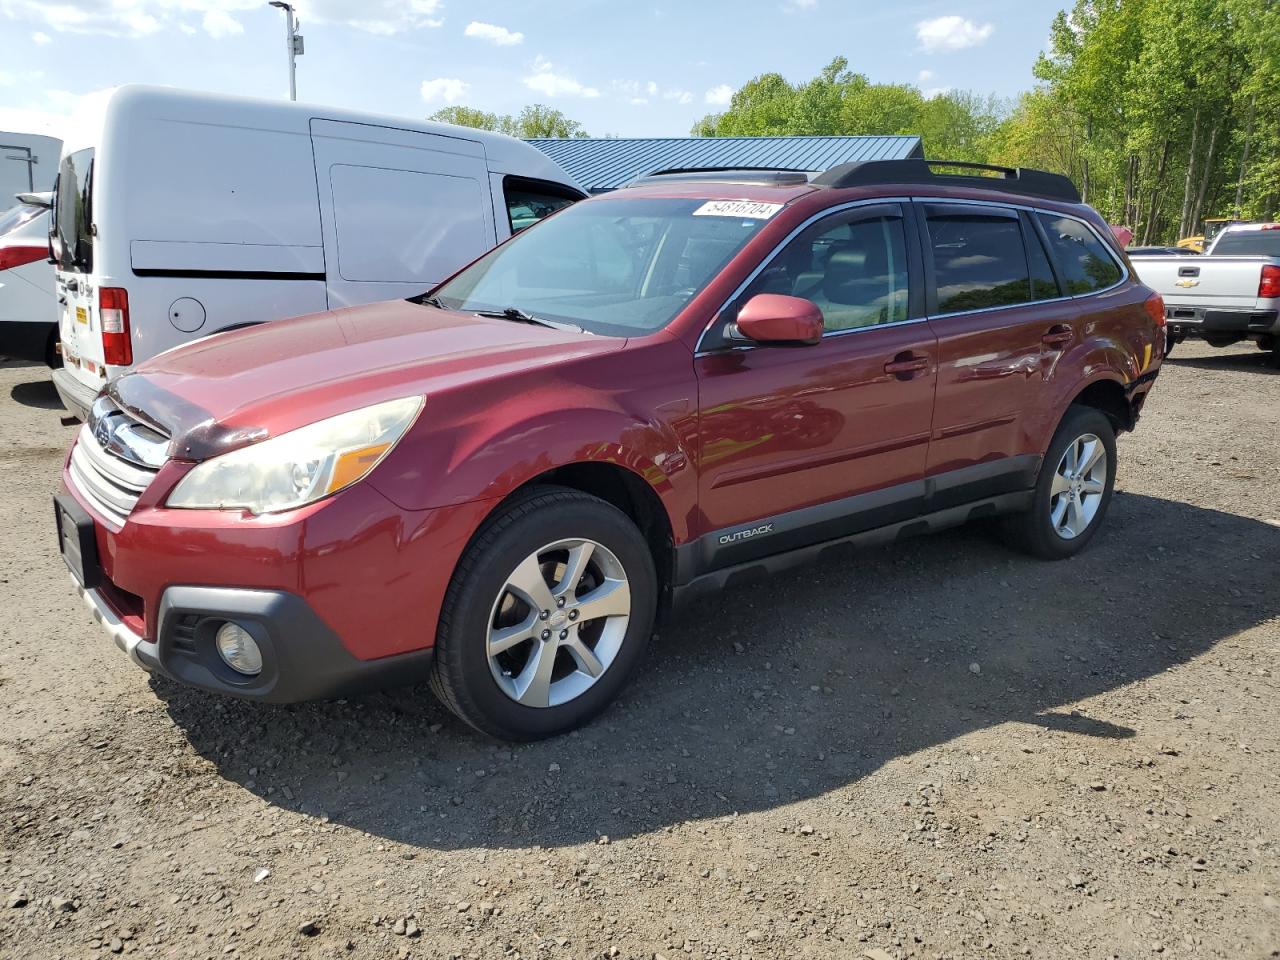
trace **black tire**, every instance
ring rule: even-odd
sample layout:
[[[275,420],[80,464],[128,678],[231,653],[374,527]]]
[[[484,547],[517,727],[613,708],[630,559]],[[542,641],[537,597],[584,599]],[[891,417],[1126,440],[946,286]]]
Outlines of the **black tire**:
[[[504,507],[487,522],[464,553],[445,598],[438,626],[431,683],[435,693],[454,714],[481,732],[507,741],[529,741],[561,734],[588,722],[618,696],[641,657],[651,636],[658,598],[657,579],[652,555],[642,534],[626,514],[607,502],[575,490],[551,486],[538,488]],[[503,691],[491,671],[487,652],[491,614],[508,578],[520,563],[546,545],[568,538],[589,539],[607,548],[621,564],[630,588],[631,616],[616,654],[594,683],[575,698],[557,706],[531,707],[517,702]]]
[[[1049,560],[1060,560],[1073,556],[1085,548],[1102,524],[1114,490],[1117,460],[1114,426],[1108,416],[1093,408],[1072,405],[1062,420],[1046,452],[1034,492],[1032,505],[1029,510],[1006,517],[1004,523],[1005,538],[1014,546],[1037,557]],[[1051,517],[1052,489],[1058,466],[1069,446],[1088,433],[1096,436],[1102,443],[1106,452],[1107,464],[1105,485],[1093,516],[1083,531],[1068,540],[1058,532]]]
[[[1166,358],[1171,355],[1177,345],[1181,343],[1181,340],[1177,340],[1168,338],[1166,339],[1165,350],[1163,356]]]

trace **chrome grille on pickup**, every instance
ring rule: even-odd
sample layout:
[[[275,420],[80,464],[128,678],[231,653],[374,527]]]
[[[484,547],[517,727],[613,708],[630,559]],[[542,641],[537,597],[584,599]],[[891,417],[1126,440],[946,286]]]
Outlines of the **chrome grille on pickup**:
[[[138,422],[104,398],[100,398],[94,405],[89,422],[82,427],[72,451],[69,470],[75,488],[96,511],[118,526],[122,526],[164,462],[167,439],[156,431]]]

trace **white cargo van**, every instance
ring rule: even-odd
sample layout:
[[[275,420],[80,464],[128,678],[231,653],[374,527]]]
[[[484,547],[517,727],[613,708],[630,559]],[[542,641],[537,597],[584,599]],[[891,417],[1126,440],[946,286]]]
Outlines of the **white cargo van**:
[[[228,328],[423,292],[496,244],[530,222],[529,209],[548,213],[586,195],[564,171],[536,148],[508,136],[443,124],[297,104],[127,85],[111,93],[102,110],[65,143],[57,181],[51,238],[57,269],[63,365],[53,379],[67,409],[83,420],[99,389],[117,372],[176,345]]]

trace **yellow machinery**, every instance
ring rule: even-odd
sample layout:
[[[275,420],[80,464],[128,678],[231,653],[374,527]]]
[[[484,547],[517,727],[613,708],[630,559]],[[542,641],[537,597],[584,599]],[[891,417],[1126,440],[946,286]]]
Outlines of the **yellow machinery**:
[[[1207,244],[1213,240],[1221,230],[1228,226],[1247,221],[1234,218],[1206,218],[1202,224],[1202,234],[1185,238],[1178,241],[1176,245],[1180,248],[1192,250],[1202,254]]]

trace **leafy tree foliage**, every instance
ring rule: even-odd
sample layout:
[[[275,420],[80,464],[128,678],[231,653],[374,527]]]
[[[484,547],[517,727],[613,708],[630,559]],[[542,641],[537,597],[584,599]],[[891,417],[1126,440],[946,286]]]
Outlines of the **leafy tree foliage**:
[[[584,138],[589,136],[580,123],[570,119],[560,111],[541,104],[533,104],[522,109],[518,115],[500,115],[465,106],[452,106],[441,109],[430,116],[431,120],[497,132],[524,139],[549,138]]]
[[[692,131],[703,136],[919,134],[930,158],[1029,166],[1067,173],[1110,222],[1130,225],[1139,243],[1165,242],[1200,233],[1204,217],[1276,218],[1280,213],[1280,0],[1075,0],[1073,7],[1058,13],[1052,22],[1050,47],[1035,65],[1036,86],[1009,104],[961,90],[927,94],[913,85],[873,83],[838,57],[808,82],[792,83],[776,73],[761,74],[734,93],[726,112],[705,116]]]

